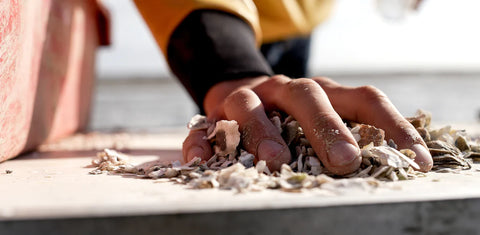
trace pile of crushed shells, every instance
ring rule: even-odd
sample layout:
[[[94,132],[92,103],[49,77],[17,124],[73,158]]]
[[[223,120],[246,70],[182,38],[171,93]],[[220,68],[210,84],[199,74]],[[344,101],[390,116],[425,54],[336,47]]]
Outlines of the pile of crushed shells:
[[[215,154],[207,161],[203,161],[199,158],[195,158],[184,164],[179,161],[168,163],[159,163],[135,165],[130,161],[128,155],[109,149],[98,153],[92,164],[96,169],[89,174],[100,174],[104,173],[119,174],[132,174],[142,178],[168,178],[178,183],[186,184],[195,189],[215,188],[226,189],[234,189],[239,192],[252,191],[260,191],[266,189],[278,189],[289,192],[298,192],[305,189],[320,188],[331,184],[359,183],[367,187],[377,187],[384,181],[408,180],[413,179],[424,174],[415,170],[420,167],[414,162],[415,154],[411,149],[398,149],[393,140],[385,141],[385,132],[373,126],[363,124],[349,123],[349,128],[361,149],[362,162],[360,167],[357,171],[345,176],[336,176],[329,172],[322,164],[317,157],[298,122],[290,116],[284,116],[274,111],[270,116],[271,122],[277,127],[292,153],[292,161],[288,164],[283,164],[280,171],[271,172],[266,165],[265,161],[255,161],[255,156],[240,148],[240,133],[236,121],[229,121],[223,120],[210,124],[204,116],[197,115],[193,117],[187,127],[192,130],[205,129]],[[449,172],[455,170],[471,169],[472,161],[480,160],[480,145],[478,141],[468,136],[464,130],[454,130],[449,126],[438,129],[430,128],[431,114],[420,110],[415,117],[407,118],[420,134],[426,143],[432,155],[434,162],[434,170],[440,172]]]

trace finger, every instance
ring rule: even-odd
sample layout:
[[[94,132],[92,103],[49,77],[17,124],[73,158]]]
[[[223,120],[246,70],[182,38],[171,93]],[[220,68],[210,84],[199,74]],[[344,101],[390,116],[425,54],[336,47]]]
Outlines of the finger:
[[[242,136],[242,144],[244,149],[253,154],[260,160],[265,160],[270,170],[274,171],[280,169],[282,164],[290,162],[291,158],[290,152],[279,131],[271,122],[266,115],[262,103],[256,94],[251,89],[239,89],[226,98],[224,104],[224,109],[227,119],[234,120],[238,122]]]
[[[204,103],[204,107],[208,117],[212,116],[213,117],[218,117],[220,120],[225,117],[223,108],[219,104],[223,103],[225,98],[238,88],[253,87],[261,83],[269,78],[268,76],[257,76],[259,77],[254,77],[237,80],[231,80],[218,83],[211,88],[210,88],[205,97]]]
[[[359,148],[351,133],[337,114],[331,105],[327,96],[320,86],[311,79],[300,79],[292,80],[281,77],[272,77],[268,85],[268,89],[260,87],[261,92],[267,92],[273,90],[280,91],[273,94],[262,94],[262,97],[267,97],[266,102],[274,104],[284,111],[290,114],[299,122],[312,146],[322,162],[330,172],[341,175],[353,172],[360,166],[361,161]]]
[[[407,148],[413,150],[416,154],[415,160],[420,167],[420,171],[429,171],[433,165],[433,160],[423,140],[420,135],[416,130],[399,112],[384,93],[377,89],[371,86],[353,87],[349,87],[341,86],[337,83],[325,78],[314,78],[315,81],[319,83],[331,99],[333,107],[342,117],[350,120],[375,126],[384,130],[386,134],[386,139],[393,139],[400,149]]]
[[[184,140],[182,150],[183,157],[185,162],[188,162],[194,158],[199,156],[203,160],[208,160],[213,154],[210,144],[207,139],[206,134],[206,130],[193,130],[189,132],[189,133],[186,139]]]

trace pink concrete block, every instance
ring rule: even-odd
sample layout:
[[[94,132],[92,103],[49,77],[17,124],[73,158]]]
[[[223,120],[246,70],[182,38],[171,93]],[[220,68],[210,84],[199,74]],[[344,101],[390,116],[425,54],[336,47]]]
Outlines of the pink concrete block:
[[[85,127],[88,121],[94,76],[95,51],[101,41],[105,43],[105,39],[100,40],[99,35],[107,27],[98,25],[99,16],[103,16],[96,0],[45,0],[39,1],[17,0],[8,0],[0,2],[0,162],[13,157],[25,151],[33,149],[40,144],[68,135]]]

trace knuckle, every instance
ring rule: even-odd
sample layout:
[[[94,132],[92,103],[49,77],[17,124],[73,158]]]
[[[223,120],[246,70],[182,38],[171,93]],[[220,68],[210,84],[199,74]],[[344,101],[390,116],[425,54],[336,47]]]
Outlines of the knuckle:
[[[249,99],[254,95],[255,95],[253,91],[247,88],[241,88],[237,89],[227,96],[224,101],[225,105],[230,106],[230,105],[235,106],[237,106],[242,103],[248,102]]]
[[[294,95],[300,93],[304,93],[307,91],[312,90],[316,90],[320,87],[318,83],[311,79],[301,78],[302,79],[297,79],[289,81],[286,85],[286,90],[290,95]]]
[[[369,103],[375,103],[388,101],[388,97],[382,91],[375,87],[370,85],[366,85],[366,86],[357,87],[356,89],[360,96]]]
[[[283,84],[288,82],[292,80],[292,79],[289,78],[283,75],[275,75],[273,76],[269,79],[267,80],[274,83]]]
[[[292,79],[289,78],[283,75],[275,75],[271,77],[262,84],[262,87],[266,87],[271,88],[276,87],[280,87],[292,80]]]

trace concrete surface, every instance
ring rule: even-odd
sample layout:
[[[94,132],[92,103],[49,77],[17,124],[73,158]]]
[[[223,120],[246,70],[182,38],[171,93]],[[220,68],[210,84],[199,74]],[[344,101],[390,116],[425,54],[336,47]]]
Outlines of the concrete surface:
[[[480,166],[475,164],[472,170],[464,171],[459,174],[447,173],[430,173],[425,177],[416,180],[388,183],[374,190],[340,190],[328,195],[319,190],[312,190],[301,193],[289,193],[270,190],[240,194],[224,190],[191,190],[185,186],[159,180],[138,179],[133,177],[113,175],[89,175],[89,165],[97,150],[106,147],[117,147],[135,156],[134,160],[139,163],[159,159],[167,161],[181,158],[180,146],[186,132],[184,128],[165,131],[161,134],[112,134],[98,133],[75,136],[60,142],[40,147],[41,151],[20,157],[0,164],[0,234],[154,234],[158,233],[193,234],[298,234],[311,233],[354,234],[480,234],[480,226],[476,223],[480,218]],[[13,172],[7,175],[6,169]]]
[[[149,180],[113,175],[89,175],[89,165],[96,152],[107,147],[119,149],[133,155],[137,163],[159,159],[168,161],[181,158],[181,144],[187,132],[185,125],[196,111],[194,105],[175,80],[141,80],[102,81],[98,83],[90,129],[108,132],[79,135],[41,147],[39,151],[0,164],[0,234],[155,234],[159,233],[178,234],[297,234],[314,233],[345,234],[480,234],[480,226],[476,225],[480,218],[480,165],[474,165],[474,169],[457,174],[449,173],[429,173],[427,177],[415,180],[387,184],[373,191],[340,190],[334,194],[327,195],[319,189],[301,193],[288,193],[270,190],[243,194],[221,190],[192,190],[184,186],[158,180]],[[466,75],[425,75],[391,74],[387,76],[335,76],[336,80],[343,84],[355,86],[369,84],[377,86],[385,92],[404,115],[412,115],[418,107],[432,111],[436,123],[461,123],[454,126],[476,135],[480,134],[480,126],[477,119],[480,80],[476,74]],[[112,133],[123,130],[129,133]]]

